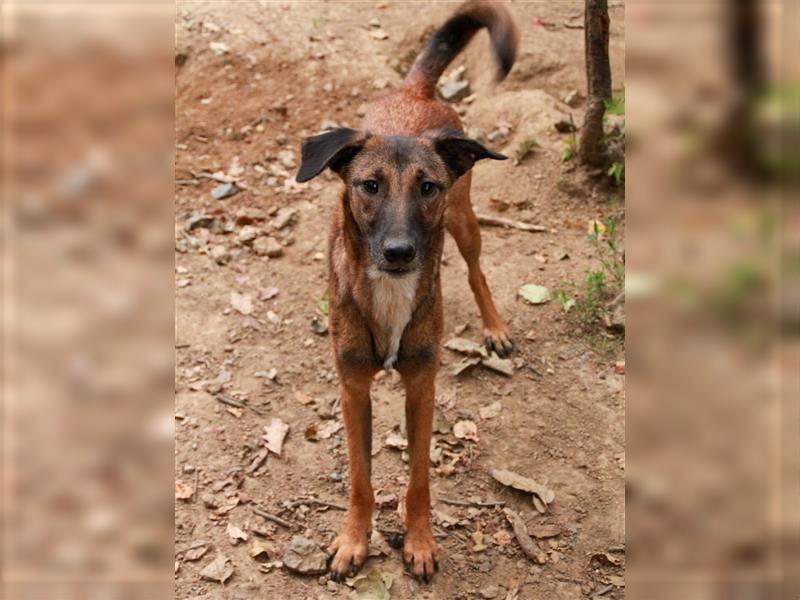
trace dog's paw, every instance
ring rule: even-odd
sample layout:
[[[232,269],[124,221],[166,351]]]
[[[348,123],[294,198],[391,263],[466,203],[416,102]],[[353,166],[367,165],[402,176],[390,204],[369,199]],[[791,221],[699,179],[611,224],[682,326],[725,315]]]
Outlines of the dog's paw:
[[[506,326],[501,324],[500,326],[492,328],[488,327],[484,328],[485,344],[489,352],[495,351],[500,357],[506,357],[512,353],[514,349],[514,343]]]
[[[333,556],[330,563],[330,577],[333,581],[341,583],[346,577],[355,575],[366,560],[368,549],[368,536],[366,531],[361,531],[354,527],[346,527],[331,544],[328,549],[328,553]]]
[[[406,532],[403,551],[403,560],[410,568],[414,576],[426,583],[428,582],[433,575],[436,567],[436,561],[437,547],[430,528],[429,527],[415,532]]]

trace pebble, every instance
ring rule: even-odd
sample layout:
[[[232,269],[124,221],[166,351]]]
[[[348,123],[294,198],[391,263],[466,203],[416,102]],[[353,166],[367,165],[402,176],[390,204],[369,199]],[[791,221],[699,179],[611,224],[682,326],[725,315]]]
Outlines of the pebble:
[[[471,91],[469,82],[465,80],[460,81],[447,81],[439,85],[439,93],[444,100],[449,101],[455,101],[470,95]]]
[[[357,116],[362,117],[366,115],[368,107],[366,103],[361,103],[358,107],[356,111]]]
[[[482,598],[488,599],[490,600],[495,598],[499,595],[499,590],[498,586],[490,585],[480,590],[480,594]]]
[[[210,250],[210,254],[217,264],[221,265],[225,264],[229,261],[230,257],[227,248],[223,245],[213,245]]]
[[[368,24],[370,27],[376,28],[380,28],[381,24],[380,20],[376,17],[373,17],[369,19]]]
[[[275,140],[278,145],[285,145],[288,141],[288,137],[285,133],[280,133],[276,136]]]
[[[341,482],[342,478],[341,474],[335,471],[331,473],[330,473],[329,477],[332,481],[337,482]]]
[[[274,237],[268,236],[264,236],[256,239],[253,243],[253,249],[256,254],[260,256],[266,256],[272,258],[277,258],[283,255],[284,251],[280,243]]]
[[[288,207],[284,207],[279,210],[278,213],[272,221],[271,224],[274,229],[279,230],[283,229],[293,221],[297,213],[296,209]]]
[[[321,550],[316,543],[305,537],[301,536],[294,536],[282,559],[283,565],[289,570],[296,573],[306,575],[321,575],[327,572],[327,554]]]
[[[229,183],[224,183],[219,185],[212,190],[212,195],[214,199],[221,200],[231,196],[235,194],[241,190],[235,183],[231,182]]]
[[[258,228],[254,226],[250,225],[245,225],[240,231],[237,237],[238,242],[246,244],[252,242],[259,236],[260,232]]]

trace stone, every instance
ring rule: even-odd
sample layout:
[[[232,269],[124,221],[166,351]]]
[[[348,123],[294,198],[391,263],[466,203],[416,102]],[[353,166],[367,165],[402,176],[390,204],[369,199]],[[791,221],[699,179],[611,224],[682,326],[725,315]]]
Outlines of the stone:
[[[230,256],[227,248],[223,245],[213,245],[210,250],[210,254],[217,264],[222,265],[226,264],[230,260]]]
[[[256,239],[253,243],[253,249],[256,254],[260,256],[266,256],[272,258],[276,258],[282,256],[284,251],[280,243],[274,237],[268,236],[263,236]]]
[[[490,600],[496,598],[499,593],[499,587],[494,585],[490,585],[480,590],[481,597]]]
[[[285,568],[292,572],[303,575],[321,575],[327,572],[327,554],[321,550],[317,544],[305,537],[301,536],[294,536],[283,557],[282,561]]]
[[[295,220],[297,214],[297,210],[293,208],[285,207],[280,209],[271,223],[272,227],[277,230],[283,229]]]
[[[257,227],[250,225],[245,225],[240,231],[237,237],[237,239],[240,243],[247,244],[252,242],[260,235],[260,231]]]
[[[471,91],[469,82],[465,80],[460,81],[445,81],[438,86],[439,93],[444,100],[453,102],[470,95]]]
[[[212,197],[217,200],[221,200],[232,196],[240,191],[240,189],[233,181],[228,183],[224,183],[219,185],[212,190]]]
[[[576,107],[580,103],[581,97],[577,90],[572,90],[564,95],[562,99],[568,105],[572,107]]]

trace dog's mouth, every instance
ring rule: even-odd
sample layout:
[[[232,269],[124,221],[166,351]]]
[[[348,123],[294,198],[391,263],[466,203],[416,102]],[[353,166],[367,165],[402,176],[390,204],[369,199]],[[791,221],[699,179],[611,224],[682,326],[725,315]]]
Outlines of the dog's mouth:
[[[385,273],[392,277],[401,277],[409,274],[415,271],[415,267],[411,266],[401,267],[393,267],[385,266],[378,269],[383,273]]]

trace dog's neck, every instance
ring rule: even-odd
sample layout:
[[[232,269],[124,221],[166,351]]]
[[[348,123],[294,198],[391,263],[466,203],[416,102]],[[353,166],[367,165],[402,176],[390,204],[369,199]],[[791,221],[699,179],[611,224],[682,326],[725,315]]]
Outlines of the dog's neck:
[[[444,225],[437,228],[426,249],[426,258],[420,269],[401,277],[396,277],[379,270],[370,259],[366,240],[359,230],[345,196],[342,207],[343,211],[342,230],[348,263],[351,267],[352,278],[350,290],[370,326],[375,344],[375,350],[385,369],[393,368],[397,360],[403,334],[417,310],[434,303],[430,300],[438,284],[444,236]]]

